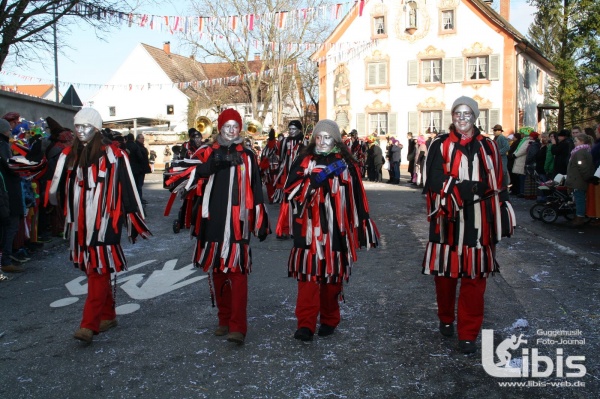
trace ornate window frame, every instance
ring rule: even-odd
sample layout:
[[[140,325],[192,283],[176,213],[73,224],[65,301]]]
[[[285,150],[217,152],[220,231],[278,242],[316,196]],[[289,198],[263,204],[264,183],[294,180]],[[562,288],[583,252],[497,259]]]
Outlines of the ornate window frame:
[[[375,50],[371,56],[365,58],[365,90],[372,90],[377,93],[382,90],[390,89],[390,57],[387,55],[383,55],[379,50]],[[369,85],[369,69],[370,65],[375,64],[382,64],[382,63],[386,65],[385,78],[385,84],[379,85]]]
[[[370,15],[371,17],[371,39],[383,39],[388,37],[389,27],[389,22],[387,9],[385,5],[380,3],[375,5],[371,11]],[[382,33],[377,33],[377,22],[376,22],[378,18],[383,18],[384,32]]]

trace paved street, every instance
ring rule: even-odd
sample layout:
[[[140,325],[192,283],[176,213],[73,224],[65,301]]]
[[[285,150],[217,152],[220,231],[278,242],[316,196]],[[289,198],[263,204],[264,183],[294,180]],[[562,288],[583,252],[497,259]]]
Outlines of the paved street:
[[[96,337],[88,347],[71,337],[79,323],[86,292],[85,277],[69,263],[65,243],[54,243],[26,265],[27,272],[0,284],[0,398],[405,398],[428,397],[461,398],[589,398],[599,396],[600,306],[599,302],[600,228],[566,228],[564,218],[549,226],[530,219],[528,211],[533,202],[515,198],[518,226],[515,237],[501,241],[497,249],[501,272],[488,280],[484,329],[493,331],[493,346],[486,352],[491,354],[512,335],[528,341],[510,352],[513,370],[527,370],[531,377],[501,378],[485,373],[500,360],[482,360],[481,351],[474,355],[463,355],[456,350],[457,338],[443,339],[439,333],[432,276],[422,276],[420,266],[427,234],[424,198],[413,186],[366,183],[373,218],[382,236],[380,248],[360,252],[342,303],[342,321],[334,335],[305,344],[294,339],[296,283],[287,277],[286,264],[291,242],[275,240],[274,234],[263,242],[252,240],[254,270],[249,279],[249,330],[245,345],[239,347],[211,334],[216,326],[216,308],[212,308],[206,275],[190,266],[193,243],[185,230],[175,235],[170,228],[178,205],[167,219],[162,215],[168,195],[159,173],[147,177],[144,196],[150,201],[147,220],[154,237],[136,244],[123,243],[131,269],[118,277],[117,302],[120,326]],[[270,205],[271,226],[275,226],[278,208]],[[586,368],[582,377],[556,377],[581,372],[581,364]],[[525,387],[501,387],[503,382],[522,383]]]

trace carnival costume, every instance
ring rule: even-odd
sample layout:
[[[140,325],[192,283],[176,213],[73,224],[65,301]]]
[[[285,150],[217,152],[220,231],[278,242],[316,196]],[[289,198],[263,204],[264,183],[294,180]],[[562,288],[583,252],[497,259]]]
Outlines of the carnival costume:
[[[452,107],[453,121],[457,129],[438,137],[432,141],[427,154],[424,178],[424,191],[426,195],[428,220],[430,224],[429,237],[422,266],[423,273],[435,275],[436,293],[441,334],[450,337],[454,332],[456,293],[459,278],[461,282],[458,300],[458,327],[459,349],[464,353],[476,352],[475,342],[483,321],[486,280],[490,273],[499,272],[499,267],[495,257],[495,247],[502,237],[511,237],[515,224],[515,217],[503,180],[501,155],[494,140],[483,137],[474,125],[479,113],[477,102],[468,97],[459,97]]]
[[[279,160],[279,170],[275,179],[275,192],[273,198],[273,203],[281,203],[284,198],[284,187],[291,167],[296,157],[301,149],[304,145],[304,138],[302,133],[293,136],[289,136],[283,139],[278,143],[277,156]],[[298,121],[292,121],[289,126],[296,126],[302,131],[302,124]],[[280,235],[279,232],[276,234]]]
[[[242,138],[228,141],[220,133],[213,144],[200,147],[191,159],[185,161],[189,166],[175,174],[166,183],[174,189],[166,211],[166,215],[179,191],[194,205],[191,214],[191,235],[197,239],[192,259],[194,265],[207,272],[211,270],[215,289],[211,286],[211,298],[215,298],[218,309],[219,328],[214,334],[219,335],[238,333],[246,335],[247,329],[246,309],[247,305],[247,276],[251,271],[252,265],[250,243],[250,233],[256,234],[262,242],[270,232],[267,210],[264,204],[261,180],[256,156],[253,151],[244,147]],[[242,124],[240,115],[232,109],[227,109],[219,117],[219,127],[229,120],[235,120]],[[243,337],[235,341],[228,336],[228,340],[243,344]]]
[[[263,183],[266,189],[269,203],[273,203],[273,199],[275,191],[275,181],[279,168],[279,159],[277,155],[277,140],[270,134],[267,142],[260,155],[260,167]]]
[[[92,333],[96,334],[116,325],[115,303],[110,287],[110,274],[126,270],[127,263],[120,243],[123,222],[127,223],[127,234],[132,243],[139,235],[147,239],[151,234],[144,221],[144,215],[127,155],[117,144],[102,141],[99,159],[90,160],[89,167],[80,166],[81,153],[87,149],[80,145],[81,152],[77,154],[71,154],[75,147],[66,147],[59,157],[49,192],[49,199],[52,204],[62,206],[65,216],[64,237],[69,240],[70,259],[76,267],[85,272],[88,277],[88,296],[86,300],[81,327],[74,337],[91,343]],[[100,135],[99,130],[103,124],[97,111],[85,107],[75,117],[75,125],[89,123],[97,129],[95,135]]]
[[[316,125],[314,133],[318,134],[319,130],[332,131],[338,145],[329,154],[302,153],[294,163],[290,171],[285,187],[286,201],[289,205],[279,214],[278,228],[291,217],[294,244],[288,260],[288,276],[298,279],[298,295],[296,309],[298,327],[296,339],[310,340],[316,328],[317,317],[320,312],[321,335],[329,335],[340,322],[338,299],[341,293],[343,280],[348,280],[352,266],[357,257],[356,250],[362,247],[370,248],[378,245],[379,233],[370,218],[367,198],[362,182],[359,166],[347,151],[348,159],[340,151],[341,140],[337,126],[333,121],[323,120]],[[304,327],[306,335],[305,339],[298,334]],[[289,216],[283,211],[289,211]]]

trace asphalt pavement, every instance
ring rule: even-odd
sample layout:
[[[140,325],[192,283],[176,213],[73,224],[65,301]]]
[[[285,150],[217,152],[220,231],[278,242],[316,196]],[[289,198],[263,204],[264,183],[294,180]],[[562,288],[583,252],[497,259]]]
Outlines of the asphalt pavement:
[[[427,232],[424,198],[419,190],[408,184],[365,183],[373,217],[381,234],[380,248],[360,251],[349,283],[344,287],[345,302],[341,304],[342,322],[333,335],[306,343],[294,340],[296,281],[287,277],[286,262],[292,242],[276,240],[273,234],[265,241],[252,240],[253,270],[249,280],[249,329],[245,345],[237,346],[213,335],[217,323],[216,308],[212,308],[206,275],[190,265],[193,244],[186,229],[175,235],[171,229],[177,206],[169,217],[162,216],[169,193],[163,189],[159,173],[148,175],[144,188],[147,201],[147,220],[154,237],[134,244],[123,242],[130,269],[118,276],[116,294],[119,326],[96,337],[90,346],[71,338],[78,327],[86,294],[85,276],[70,264],[65,243],[56,239],[25,264],[26,272],[0,284],[0,398],[407,398],[430,397],[459,398],[589,398],[598,396],[600,324],[598,273],[600,269],[599,229],[588,226],[579,229],[567,228],[563,219],[549,225],[530,219],[528,211],[533,202],[514,198],[518,226],[514,237],[500,241],[496,250],[502,272],[488,279],[484,326],[486,343],[481,335],[476,355],[465,355],[456,350],[457,338],[443,338],[438,331],[433,279],[420,273]],[[268,205],[271,223],[275,227],[278,206]],[[509,355],[508,367],[500,368],[503,353]],[[512,343],[511,351],[501,351]]]

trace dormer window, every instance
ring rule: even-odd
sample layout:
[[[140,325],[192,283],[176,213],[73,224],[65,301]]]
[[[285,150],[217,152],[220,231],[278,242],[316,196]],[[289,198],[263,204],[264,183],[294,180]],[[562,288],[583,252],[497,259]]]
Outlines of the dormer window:
[[[442,22],[441,30],[444,31],[454,31],[455,29],[455,25],[454,10],[445,10],[441,12],[442,16],[441,20]]]
[[[374,21],[375,29],[375,34],[378,35],[382,35],[386,33],[385,31],[385,27],[384,18],[383,16],[378,16],[380,17],[376,17]]]

